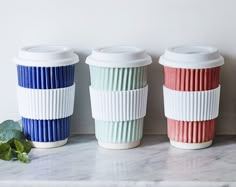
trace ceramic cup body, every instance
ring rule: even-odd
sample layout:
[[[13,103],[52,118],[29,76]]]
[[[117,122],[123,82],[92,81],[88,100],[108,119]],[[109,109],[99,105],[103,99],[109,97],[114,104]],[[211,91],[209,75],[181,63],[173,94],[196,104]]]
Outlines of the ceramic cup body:
[[[75,64],[78,60],[77,55],[73,54],[69,48],[58,46],[33,46],[24,48],[19,52],[19,56],[15,60],[17,64],[18,86],[18,99],[19,111],[22,117],[22,124],[25,137],[30,141],[35,148],[51,148],[64,145],[67,141],[69,136],[71,121],[71,117],[73,113],[74,98],[75,86],[74,82]],[[56,57],[54,53],[58,53]],[[59,64],[63,59],[64,61]]]
[[[182,53],[179,55],[188,55],[189,60],[179,66],[178,67],[179,60],[177,56],[176,64],[169,64],[162,59],[162,63],[164,66],[164,92],[165,114],[167,118],[167,126],[168,136],[172,145],[179,148],[188,149],[198,149],[207,147],[211,145],[214,138],[216,123],[216,119],[218,114],[220,87],[219,83],[220,67],[223,64],[221,56],[215,56],[216,61],[208,66],[204,66],[209,60],[202,63],[203,59],[197,59],[200,58],[203,50],[205,49],[206,60],[211,54],[208,47],[201,50],[197,47],[195,47],[196,53],[192,56],[193,65],[187,64],[191,62],[191,55],[188,53]],[[188,49],[193,50],[191,47],[185,47],[185,52],[188,52]],[[200,57],[195,57],[198,52]],[[168,102],[172,99],[176,100],[170,102]],[[221,64],[217,64],[219,60]],[[172,105],[178,105],[175,107]],[[172,111],[169,109],[172,108]]]
[[[135,147],[139,145],[143,134],[143,121],[145,114],[141,112],[138,116],[138,108],[141,111],[146,111],[146,106],[147,92],[143,92],[147,86],[147,65],[135,67],[123,67],[124,65],[116,64],[118,57],[112,57],[105,65],[101,65],[100,61],[93,63],[87,62],[90,66],[90,72],[91,82],[90,91],[93,116],[95,120],[95,129],[96,137],[100,146],[110,149],[127,149]],[[96,109],[97,105],[104,105],[104,107],[100,108],[100,114],[96,114]],[[98,96],[93,96],[92,90],[96,91]],[[139,104],[136,98],[137,97],[143,101]],[[128,61],[125,57],[122,62]],[[116,61],[114,64],[110,64],[114,61]],[[117,66],[113,67],[115,63]],[[133,100],[130,100],[132,96]],[[129,107],[133,105],[133,108]],[[136,107],[137,111],[134,111]]]
[[[127,91],[136,89],[143,88],[147,85],[147,67],[125,68],[112,68],[102,67],[90,66],[91,78],[91,88],[107,91]],[[117,145],[117,147],[127,147],[127,148],[139,145],[143,132],[143,118],[139,118],[141,119],[137,119],[126,121],[113,121],[95,120],[95,127],[96,137],[100,144],[114,144],[110,146],[111,148]]]
[[[164,72],[165,80],[164,84],[167,88],[172,89],[178,91],[184,91],[188,92],[197,91],[206,91],[210,90],[215,89],[219,86],[219,79],[220,67],[205,69],[182,69],[178,68],[164,67]],[[167,130],[169,139],[171,140],[173,144],[176,142],[182,142],[188,144],[190,148],[199,147],[208,145],[210,146],[214,137],[216,125],[216,119],[212,119],[201,121],[181,121],[173,119],[167,118]]]

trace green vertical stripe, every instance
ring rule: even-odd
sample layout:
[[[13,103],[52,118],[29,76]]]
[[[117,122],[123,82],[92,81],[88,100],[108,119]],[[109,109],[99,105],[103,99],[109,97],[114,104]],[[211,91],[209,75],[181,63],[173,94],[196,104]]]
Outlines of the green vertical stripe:
[[[97,139],[104,142],[119,143],[131,142],[139,140],[142,138],[143,124],[143,118],[141,119],[128,121],[122,122],[107,122],[95,120],[95,124],[96,136]]]
[[[147,84],[147,69],[146,67],[126,68],[110,68],[102,67],[90,66],[91,86],[96,89],[107,90],[118,91],[131,90],[145,87]]]

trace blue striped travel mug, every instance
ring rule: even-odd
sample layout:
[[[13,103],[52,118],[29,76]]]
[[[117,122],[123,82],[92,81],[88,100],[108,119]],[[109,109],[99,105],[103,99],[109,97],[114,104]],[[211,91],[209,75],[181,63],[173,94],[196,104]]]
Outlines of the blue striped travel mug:
[[[18,86],[17,91],[19,112],[22,117],[22,123],[24,135],[32,144],[35,148],[51,148],[65,145],[68,139],[70,130],[71,117],[73,113],[74,105],[75,86],[74,79],[75,65],[79,60],[78,56],[68,47],[60,46],[33,46],[25,47],[20,50],[18,56],[13,60],[17,63]]]

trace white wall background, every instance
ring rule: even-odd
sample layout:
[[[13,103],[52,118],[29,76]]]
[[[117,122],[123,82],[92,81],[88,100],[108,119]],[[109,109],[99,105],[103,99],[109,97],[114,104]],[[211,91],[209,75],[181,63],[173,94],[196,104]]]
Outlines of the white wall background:
[[[221,97],[220,116],[218,120],[217,134],[236,134],[236,14],[236,0],[19,0],[8,0],[6,1],[0,0],[0,64],[0,122],[6,119],[20,119],[17,109],[16,90],[16,68],[11,59],[17,54],[17,49],[25,45],[40,44],[56,44],[67,45],[75,49],[80,56],[81,60],[77,67],[76,78],[77,85],[75,105],[75,114],[73,118],[73,122],[72,133],[94,133],[94,123],[91,116],[88,87],[90,83],[88,66],[84,62],[85,58],[90,52],[92,48],[102,46],[122,44],[129,45],[134,45],[147,50],[152,55],[154,63],[149,67],[149,98],[147,116],[145,120],[145,133],[166,133],[166,121],[163,114],[162,87],[163,79],[163,69],[158,63],[158,58],[164,51],[167,46],[186,44],[213,45],[217,47],[225,58],[225,64],[222,69],[221,74],[222,93]]]

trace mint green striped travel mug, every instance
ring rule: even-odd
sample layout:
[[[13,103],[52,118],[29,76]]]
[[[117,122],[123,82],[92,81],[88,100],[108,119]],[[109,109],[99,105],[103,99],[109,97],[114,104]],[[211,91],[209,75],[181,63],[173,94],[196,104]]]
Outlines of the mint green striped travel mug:
[[[95,120],[95,132],[99,145],[105,148],[112,149],[127,149],[135,147],[139,145],[143,134],[143,121],[146,111],[148,89],[147,80],[147,65],[151,64],[152,61],[150,56],[145,51],[135,47],[123,46],[116,46],[112,47],[100,48],[92,51],[92,54],[86,59],[86,63],[90,65],[90,75],[91,79],[90,94],[92,111],[92,115]]]

